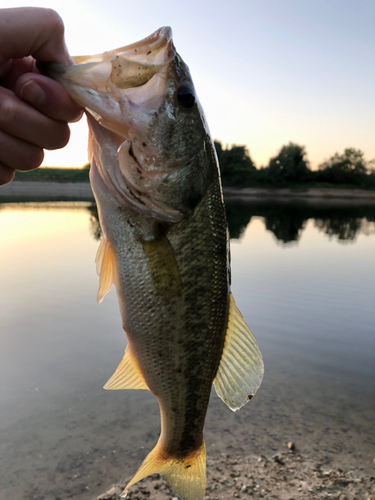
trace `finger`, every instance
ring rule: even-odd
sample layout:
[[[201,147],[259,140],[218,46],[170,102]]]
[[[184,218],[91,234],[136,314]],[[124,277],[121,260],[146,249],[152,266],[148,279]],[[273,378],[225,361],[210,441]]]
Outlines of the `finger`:
[[[12,181],[14,177],[15,173],[15,170],[8,167],[0,162],[0,186],[8,183]]]
[[[20,8],[16,9],[2,9],[0,19],[0,66],[11,59],[22,58],[31,54],[35,59],[48,62],[55,61],[65,64],[69,64],[71,60],[64,42],[64,27],[63,22],[58,14],[51,9],[31,8]]]
[[[61,121],[54,120],[41,113],[20,99],[8,89],[0,88],[0,129],[10,135],[45,149],[58,149],[64,147],[67,143],[69,139],[70,133],[68,125]]]
[[[9,169],[16,170],[14,169],[25,171],[34,169],[41,165],[44,158],[44,153],[43,149],[16,137],[11,136],[0,130],[0,165]],[[10,175],[5,172],[5,174]]]
[[[77,121],[82,117],[83,111],[80,105],[74,102],[62,86],[57,82],[43,75],[32,73],[27,73],[19,77],[16,83],[15,90],[16,95],[49,117],[55,120],[59,120],[65,122],[73,122]]]

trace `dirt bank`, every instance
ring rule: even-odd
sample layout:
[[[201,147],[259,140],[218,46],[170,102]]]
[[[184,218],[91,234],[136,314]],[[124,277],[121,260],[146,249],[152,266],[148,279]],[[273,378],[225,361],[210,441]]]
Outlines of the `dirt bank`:
[[[231,188],[225,187],[224,192],[225,198],[232,201],[269,200],[277,201],[298,200],[302,200],[316,203],[324,201],[336,202],[375,203],[375,191],[356,189],[342,189],[320,188],[297,189],[283,188]],[[75,200],[90,201],[94,199],[90,184],[86,182],[63,182],[15,181],[0,187],[0,201],[53,200]]]
[[[222,455],[220,459],[208,459],[207,468],[207,486],[204,500],[222,500],[260,498],[272,500],[328,499],[341,500],[375,500],[375,477],[367,475],[360,469],[331,469],[325,457],[318,458],[305,456],[295,451],[284,451],[271,457],[253,456],[242,458],[226,455]],[[126,497],[131,500],[179,500],[176,496],[158,475],[154,475],[133,486]],[[126,482],[114,486],[101,495],[94,498],[98,500],[118,500]]]
[[[319,203],[328,201],[334,203],[350,202],[361,203],[375,203],[375,191],[356,189],[311,188],[302,189],[280,188],[233,188],[225,187],[224,192],[225,198],[232,201],[247,201],[253,199],[271,201],[284,201],[288,200],[305,201],[311,203]]]

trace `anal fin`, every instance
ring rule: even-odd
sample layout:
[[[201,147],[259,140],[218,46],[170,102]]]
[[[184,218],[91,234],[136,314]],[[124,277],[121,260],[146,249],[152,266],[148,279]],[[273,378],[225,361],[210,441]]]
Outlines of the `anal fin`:
[[[222,399],[231,410],[235,411],[239,409],[249,401],[253,397],[260,385],[263,378],[264,368],[261,352],[253,335],[243,318],[235,303],[234,298],[230,292],[229,301],[229,308],[227,329],[222,357],[219,366],[216,376],[213,383],[218,396]]]
[[[98,249],[95,260],[96,264],[96,271],[100,278],[99,281],[99,287],[98,291],[97,298],[98,303],[101,303],[104,297],[109,291],[115,282],[116,270],[115,255],[111,244],[107,238],[103,238]]]
[[[111,390],[134,389],[142,389],[149,390],[149,389],[134,356],[131,352],[128,344],[123,357],[115,372],[105,385],[103,389]]]

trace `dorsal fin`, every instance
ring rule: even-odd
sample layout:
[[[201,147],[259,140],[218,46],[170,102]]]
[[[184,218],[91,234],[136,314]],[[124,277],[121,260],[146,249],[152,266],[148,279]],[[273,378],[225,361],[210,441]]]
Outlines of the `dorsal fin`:
[[[98,304],[99,302],[100,304],[104,297],[109,291],[115,282],[116,270],[115,255],[111,244],[107,238],[103,238],[98,249],[95,260],[96,264],[96,271],[100,278],[99,283],[99,287],[97,297]]]
[[[137,362],[128,345],[126,349],[123,357],[115,372],[105,385],[104,389],[110,390],[133,389],[142,389],[149,390],[146,382],[142,374]]]
[[[262,357],[261,353],[254,337],[244,320],[234,301],[232,294],[230,292],[229,299],[229,308],[227,330],[223,352],[217,373],[213,383],[218,396],[226,403],[229,408],[235,411],[242,407],[252,398],[259,387],[263,377],[264,369]]]

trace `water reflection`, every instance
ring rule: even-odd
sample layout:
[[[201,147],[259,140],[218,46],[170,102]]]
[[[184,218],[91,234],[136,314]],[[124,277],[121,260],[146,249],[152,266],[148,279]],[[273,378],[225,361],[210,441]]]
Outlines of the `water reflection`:
[[[241,239],[253,216],[263,218],[266,229],[274,234],[277,241],[286,244],[299,241],[309,219],[314,220],[314,226],[330,238],[335,238],[340,242],[353,242],[359,234],[370,235],[375,235],[375,205],[329,205],[307,204],[292,202],[277,203],[263,202],[226,202],[226,210],[231,239]],[[102,232],[99,221],[97,206],[95,202],[84,204],[90,215],[89,221],[91,234],[95,240],[101,240]],[[65,209],[83,203],[81,202],[35,202],[27,204],[29,208],[40,209]],[[0,203],[0,211],[5,209],[10,205],[7,203]],[[21,207],[21,203],[11,205]]]
[[[90,231],[93,236],[95,240],[100,240],[102,236],[102,230],[100,225],[97,206],[95,202],[88,206],[87,208],[90,214]]]
[[[0,204],[0,444],[0,498],[28,498],[89,500],[96,497],[121,477],[129,477],[146,450],[151,449],[158,437],[160,422],[157,403],[147,391],[103,391],[102,387],[120,361],[126,344],[114,290],[110,291],[99,308],[95,299],[98,282],[94,264],[100,230],[96,206],[90,202],[69,203],[24,203]],[[247,227],[245,237],[231,243],[233,290],[238,306],[257,337],[265,359],[266,375],[259,394],[251,404],[235,414],[225,409],[219,398],[212,397],[205,433],[209,456],[214,458],[220,454],[274,454],[289,439],[296,441],[301,452],[319,449],[324,460],[342,463],[372,464],[375,366],[374,307],[375,288],[374,209],[363,207],[331,207],[260,203],[232,204],[227,205],[231,237],[239,239]],[[276,242],[297,241],[304,233],[302,244],[292,246],[285,252]],[[337,241],[352,241],[353,245],[339,246]],[[371,234],[371,238],[357,236]]]
[[[226,203],[227,215],[231,239],[240,239],[253,216],[263,217],[266,229],[272,232],[278,241],[284,244],[299,241],[309,219],[313,219],[315,227],[331,238],[336,237],[339,242],[348,241],[354,241],[359,234],[375,234],[375,206],[351,205],[318,205],[295,203],[271,203],[267,202],[245,203]]]

